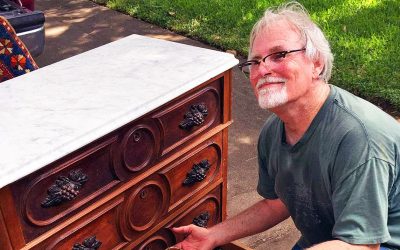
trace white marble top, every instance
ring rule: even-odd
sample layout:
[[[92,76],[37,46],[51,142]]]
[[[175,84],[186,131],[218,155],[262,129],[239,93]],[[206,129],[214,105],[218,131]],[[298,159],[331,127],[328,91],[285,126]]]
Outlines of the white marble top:
[[[37,170],[158,107],[222,72],[236,65],[238,61],[230,54],[136,35],[132,35],[122,39],[7,81],[0,84],[0,188]]]

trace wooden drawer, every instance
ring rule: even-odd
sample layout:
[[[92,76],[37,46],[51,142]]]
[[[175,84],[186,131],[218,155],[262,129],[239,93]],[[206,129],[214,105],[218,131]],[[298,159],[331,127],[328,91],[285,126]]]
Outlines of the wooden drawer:
[[[221,140],[222,140],[220,133],[198,147],[189,154],[156,173],[145,179],[125,192],[125,202],[122,209],[120,223],[122,232],[125,238],[131,240],[135,240],[145,234],[152,228],[164,220],[200,192],[208,186],[222,179]],[[199,182],[189,183],[187,175],[193,171],[193,166],[197,166],[200,161],[208,161],[208,169],[205,173],[205,178]]]
[[[171,151],[200,133],[217,125],[222,123],[222,93],[223,77],[214,81],[197,91],[185,97],[159,112],[155,113],[152,117],[157,120],[162,132],[161,155],[163,155]]]
[[[193,196],[199,191],[217,180],[222,179],[222,133],[220,133],[205,142],[195,149],[169,166],[161,170],[158,174],[163,176],[169,183],[169,195],[170,199],[169,208],[170,211]]]
[[[120,182],[112,171],[113,167],[112,155],[117,138],[111,137],[87,150],[86,149],[61,163],[56,163],[47,168],[37,172],[11,185],[11,187],[19,215],[26,240],[29,241],[76,213],[78,210],[88,206],[93,199],[101,195],[116,185]]]
[[[128,243],[125,241],[119,232],[118,219],[118,212],[124,200],[122,196],[120,196],[115,198],[73,223],[40,244],[32,248],[33,249],[41,250],[45,249],[52,250],[68,250],[73,249],[73,246],[80,247],[76,249],[98,249],[94,247],[99,244],[101,249],[118,249]]]
[[[219,186],[212,191],[193,206],[177,217],[171,222],[163,228],[148,238],[136,247],[132,248],[135,250],[164,250],[169,247],[174,245],[178,242],[183,240],[182,235],[177,235],[172,232],[171,228],[192,224],[209,227],[221,222],[222,211],[221,208],[221,187]],[[238,241],[237,241],[216,248],[215,250],[253,250]],[[128,245],[125,249],[132,249]]]
[[[222,192],[222,188],[220,185],[216,188],[194,205],[179,216],[178,216],[166,227],[168,228],[177,227],[192,224],[203,227],[210,227],[222,221],[222,205],[221,198]],[[184,237],[181,235],[176,235],[177,242],[182,241]]]
[[[179,235],[175,235],[169,228],[192,224],[196,224],[199,226],[211,226],[221,221],[221,210],[222,212],[221,203],[221,187],[219,186],[205,196],[194,205],[183,213],[177,216],[176,218],[150,237],[140,244],[132,249],[139,250],[145,250],[149,249],[154,250],[164,250],[168,247],[173,245],[177,242],[183,240],[183,236]],[[129,247],[125,249],[130,249]]]

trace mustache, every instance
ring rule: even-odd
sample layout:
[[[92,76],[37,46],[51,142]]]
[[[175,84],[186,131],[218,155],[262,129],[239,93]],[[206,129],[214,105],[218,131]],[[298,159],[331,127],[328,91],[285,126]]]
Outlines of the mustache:
[[[271,76],[268,76],[264,77],[258,80],[257,84],[256,85],[257,88],[266,83],[283,83],[281,82],[286,83],[287,81],[287,79],[286,78]]]

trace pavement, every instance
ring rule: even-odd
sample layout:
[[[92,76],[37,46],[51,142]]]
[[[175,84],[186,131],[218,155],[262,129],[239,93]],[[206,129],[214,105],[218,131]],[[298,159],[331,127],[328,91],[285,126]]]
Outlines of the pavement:
[[[99,5],[87,0],[36,0],[36,9],[44,11],[46,19],[45,27],[46,33],[45,51],[35,59],[40,67],[48,65],[133,34],[137,34],[211,49],[216,49],[198,41],[182,36]],[[259,108],[251,88],[247,80],[236,67],[233,72],[232,115],[234,121],[229,131],[228,157],[229,161],[228,172],[228,194],[227,209],[228,217],[233,216],[261,199],[256,190],[256,186],[258,177],[256,147],[259,131],[270,113]],[[291,249],[292,245],[296,242],[300,235],[294,226],[292,221],[288,219],[275,227],[262,233],[239,240],[244,244],[256,250],[266,250],[270,249],[281,250]]]

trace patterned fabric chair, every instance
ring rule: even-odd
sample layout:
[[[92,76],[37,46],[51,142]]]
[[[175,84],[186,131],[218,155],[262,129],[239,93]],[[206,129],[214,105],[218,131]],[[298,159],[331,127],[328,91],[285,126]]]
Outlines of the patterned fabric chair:
[[[23,43],[17,36],[15,31],[8,21],[2,16],[0,16],[0,82],[13,78],[37,69],[38,67],[26,47]]]

